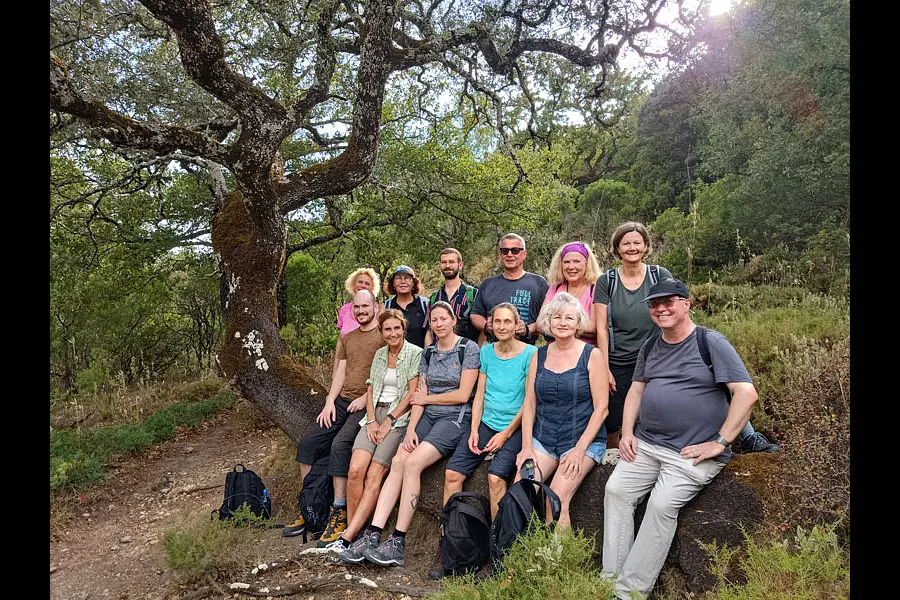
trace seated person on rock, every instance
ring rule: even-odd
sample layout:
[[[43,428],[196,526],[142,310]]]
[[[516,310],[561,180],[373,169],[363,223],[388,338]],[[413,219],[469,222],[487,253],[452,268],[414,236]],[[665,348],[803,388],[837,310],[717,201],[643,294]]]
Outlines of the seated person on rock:
[[[646,598],[650,593],[664,564],[675,533],[680,509],[712,481],[730,459],[732,442],[742,430],[757,399],[757,392],[740,357],[725,337],[716,331],[698,328],[691,320],[688,287],[678,279],[664,278],[653,284],[644,300],[649,306],[650,315],[663,334],[647,340],[638,354],[632,383],[624,403],[619,460],[605,487],[603,536],[602,573],[615,581],[615,596],[619,599]],[[634,513],[637,506],[649,492],[646,510],[636,537],[634,533]],[[705,336],[713,368],[707,366],[700,351],[700,335]]]

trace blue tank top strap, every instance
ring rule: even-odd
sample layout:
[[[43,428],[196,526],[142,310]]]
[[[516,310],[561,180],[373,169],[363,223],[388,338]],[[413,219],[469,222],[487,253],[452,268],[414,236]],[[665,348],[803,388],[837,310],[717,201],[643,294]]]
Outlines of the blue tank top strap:
[[[538,357],[537,368],[537,372],[543,370],[547,355],[548,345],[545,345],[538,348],[537,353]]]
[[[591,351],[596,347],[589,343],[585,343],[583,350],[578,362],[577,367],[586,371],[590,356]]]

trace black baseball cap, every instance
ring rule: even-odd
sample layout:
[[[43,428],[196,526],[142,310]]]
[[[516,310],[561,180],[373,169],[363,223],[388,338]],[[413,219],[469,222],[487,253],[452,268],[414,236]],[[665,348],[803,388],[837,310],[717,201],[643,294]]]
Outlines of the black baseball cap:
[[[682,281],[671,278],[665,278],[660,280],[650,288],[648,296],[643,299],[644,302],[660,297],[675,296],[683,298],[689,298],[689,292],[687,287]]]

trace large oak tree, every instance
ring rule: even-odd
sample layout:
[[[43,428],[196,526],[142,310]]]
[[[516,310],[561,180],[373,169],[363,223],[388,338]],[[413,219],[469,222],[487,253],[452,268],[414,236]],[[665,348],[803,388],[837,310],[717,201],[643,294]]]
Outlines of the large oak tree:
[[[510,132],[531,128],[545,107],[542,69],[576,67],[587,74],[583,103],[602,102],[607,76],[624,48],[652,58],[651,33],[667,41],[658,53],[677,52],[683,40],[671,26],[661,25],[666,0],[567,0],[529,1],[435,0],[307,1],[111,0],[51,2],[50,103],[53,130],[75,125],[72,150],[86,147],[116,149],[141,166],[177,161],[203,169],[218,200],[208,228],[220,267],[226,330],[216,362],[224,376],[296,441],[320,403],[323,391],[286,352],[277,327],[276,292],[287,252],[285,217],[318,202],[324,206],[332,232],[308,243],[326,242],[355,227],[366,227],[377,219],[347,222],[330,200],[366,184],[376,168],[386,100],[420,83],[420,101],[409,105],[414,114],[433,114],[438,103],[457,93],[493,119],[499,145],[514,156]],[[665,19],[670,20],[682,9],[680,1]]]

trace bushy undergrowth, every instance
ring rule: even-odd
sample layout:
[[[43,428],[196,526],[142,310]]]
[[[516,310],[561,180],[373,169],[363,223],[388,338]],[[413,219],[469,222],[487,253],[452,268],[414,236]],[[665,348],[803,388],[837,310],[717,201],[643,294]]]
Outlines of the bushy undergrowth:
[[[141,423],[133,423],[82,430],[50,430],[50,493],[63,488],[79,489],[103,480],[105,476],[105,466],[112,455],[137,452],[155,443],[174,437],[177,427],[194,427],[220,410],[233,406],[237,396],[231,390],[222,390],[210,398],[200,401],[193,396],[181,401],[177,401],[157,411]]]
[[[738,286],[727,287],[703,285],[695,288],[705,299],[705,310],[694,310],[692,314],[695,322],[717,330],[727,337],[737,350],[754,379],[760,396],[758,407],[753,416],[755,426],[768,428],[775,425],[768,423],[773,412],[770,403],[791,392],[788,381],[788,372],[795,361],[802,363],[811,349],[829,350],[843,340],[849,341],[849,305],[845,300],[808,293],[800,294],[794,289],[783,288]]]
[[[833,527],[814,526],[810,531],[798,526],[794,534],[781,541],[773,540],[761,543],[748,536],[743,550],[726,547],[707,546],[711,559],[711,571],[718,579],[717,589],[706,595],[706,600],[842,600],[850,597],[850,580],[849,551],[841,546]]]
[[[193,581],[205,576],[227,576],[250,564],[258,564],[259,555],[253,551],[263,539],[265,528],[272,524],[273,520],[255,516],[245,505],[234,511],[232,519],[224,522],[218,519],[196,518],[166,529],[161,536],[161,540],[167,565],[180,573],[185,580]]]
[[[614,589],[612,583],[601,576],[593,557],[595,540],[581,534],[565,532],[557,533],[546,526],[539,526],[527,535],[520,538],[503,561],[503,568],[495,573],[493,577],[477,582],[473,575],[445,578],[442,583],[442,592],[430,597],[439,600],[584,600],[588,598],[608,598]]]
[[[766,511],[776,529],[782,530],[801,524],[810,527],[817,524],[838,523],[837,533],[842,542],[849,538],[850,482],[850,329],[849,306],[847,300],[810,293],[798,294],[798,288],[777,288],[769,286],[695,286],[693,291],[702,298],[701,305],[705,310],[694,310],[695,321],[716,329],[728,337],[745,362],[760,393],[760,400],[752,418],[755,428],[764,428],[774,436],[781,447],[780,459],[773,465],[780,483],[766,499]]]

